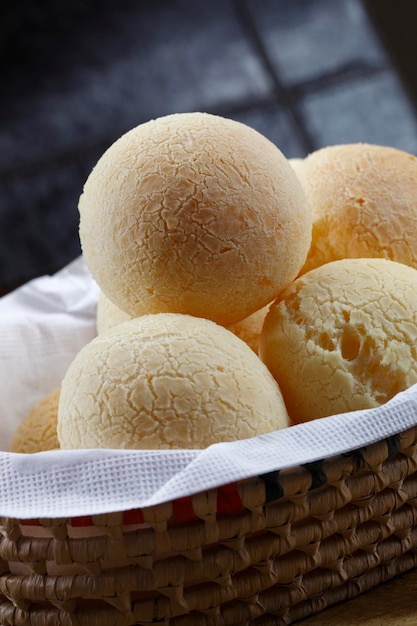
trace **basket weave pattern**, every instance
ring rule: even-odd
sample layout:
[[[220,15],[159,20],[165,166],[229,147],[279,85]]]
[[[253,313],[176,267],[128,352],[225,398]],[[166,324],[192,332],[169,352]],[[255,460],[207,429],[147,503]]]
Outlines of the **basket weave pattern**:
[[[417,566],[417,432],[416,428],[348,454],[258,477],[145,509],[80,518],[24,520],[0,518],[0,623],[5,626],[131,626],[135,624],[162,624],[166,626],[220,626],[233,625],[286,626],[342,600],[348,599],[401,573]]]

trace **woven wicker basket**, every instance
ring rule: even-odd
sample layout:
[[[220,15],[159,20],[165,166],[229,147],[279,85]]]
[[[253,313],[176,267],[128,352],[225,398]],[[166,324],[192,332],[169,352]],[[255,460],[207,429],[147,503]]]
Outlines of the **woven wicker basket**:
[[[136,624],[157,624],[181,626],[257,625],[262,626],[288,625],[338,602],[352,597],[417,566],[417,426],[404,432],[362,449],[307,465],[271,473],[149,508],[81,518],[20,520],[1,517],[0,564],[0,623],[5,626],[68,626],[126,626]]]

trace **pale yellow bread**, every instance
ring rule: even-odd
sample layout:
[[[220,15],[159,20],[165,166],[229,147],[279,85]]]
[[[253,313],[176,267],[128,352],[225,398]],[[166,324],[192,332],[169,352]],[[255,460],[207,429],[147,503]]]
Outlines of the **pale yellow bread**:
[[[252,350],[258,355],[259,343],[259,339],[266,315],[269,309],[270,303],[269,304],[242,320],[231,325],[227,326],[228,329],[249,345]]]
[[[34,406],[20,423],[15,432],[9,448],[10,452],[25,453],[35,453],[59,448],[59,444],[57,434],[57,421],[58,405],[60,393],[60,388],[57,388],[45,396]]]
[[[127,313],[118,307],[100,290],[97,306],[97,315],[96,322],[97,334],[100,334],[119,324],[132,319],[135,317]]]
[[[302,273],[330,261],[345,258],[380,257],[404,263],[417,268],[417,158],[409,153],[390,147],[359,143],[331,146],[315,151],[297,164],[296,171],[307,197],[313,216],[312,244]]]
[[[331,262],[305,274],[292,283],[271,306],[260,337],[260,356],[278,381],[292,422],[301,422],[338,413],[371,408],[384,404],[396,394],[417,382],[417,270],[403,264],[383,259],[347,259]]]
[[[104,293],[121,309],[135,317],[144,313],[177,312],[208,318],[225,325],[241,320],[263,307],[296,277],[304,262],[311,242],[311,217],[302,188],[291,166],[280,150],[264,136],[244,124],[218,116],[202,113],[186,113],[166,116],[140,125],[119,138],[101,157],[88,178],[79,202],[81,243],[87,265]]]
[[[300,169],[301,169],[303,162],[304,159],[302,158],[294,158],[296,157],[288,159],[288,161],[289,163],[294,170],[297,175],[298,175],[299,168]]]
[[[259,337],[266,314],[269,308],[269,304],[246,318],[226,327],[244,341],[257,353],[258,347]],[[97,325],[97,333],[100,334],[119,324],[129,320],[134,317],[121,310],[108,299],[101,290],[98,301],[96,327]]]
[[[70,366],[63,380],[58,415],[58,437],[62,448],[111,448],[138,449],[203,448],[213,443],[247,438],[288,426],[288,417],[278,385],[266,367],[248,346],[231,332],[209,320],[181,314],[147,314],[120,324],[97,337],[80,351]]]

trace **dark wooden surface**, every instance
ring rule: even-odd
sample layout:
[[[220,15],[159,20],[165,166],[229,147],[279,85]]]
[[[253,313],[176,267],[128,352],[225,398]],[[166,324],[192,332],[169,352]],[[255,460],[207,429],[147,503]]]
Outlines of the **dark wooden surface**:
[[[313,617],[301,621],[298,626],[417,626],[417,569],[384,584],[349,601],[330,608]]]

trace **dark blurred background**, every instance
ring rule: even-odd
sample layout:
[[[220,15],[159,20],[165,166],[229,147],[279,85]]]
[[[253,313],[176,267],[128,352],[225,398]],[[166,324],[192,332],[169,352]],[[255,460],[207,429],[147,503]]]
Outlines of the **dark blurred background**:
[[[35,2],[17,0],[0,8],[1,84],[0,107],[0,293],[4,293],[40,274],[55,272],[80,254],[77,204],[85,179],[104,150],[123,132],[152,118],[169,113],[198,110],[224,115],[245,122],[269,137],[289,157],[302,157],[321,146],[360,141],[390,145],[417,154],[416,78],[416,33],[415,4],[407,0],[230,0],[158,0],[150,1],[70,0]]]

